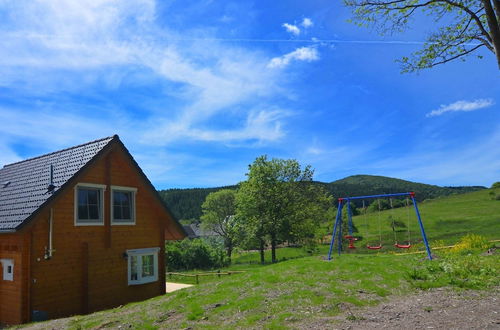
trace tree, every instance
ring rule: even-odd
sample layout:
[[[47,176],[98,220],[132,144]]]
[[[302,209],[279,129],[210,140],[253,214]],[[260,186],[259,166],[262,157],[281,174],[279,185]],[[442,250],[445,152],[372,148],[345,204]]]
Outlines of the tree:
[[[295,160],[272,159],[268,161],[267,156],[260,156],[249,167],[248,179],[241,184],[237,196],[237,216],[243,219],[248,232],[253,234],[260,241],[260,250],[261,262],[264,263],[264,250],[267,237],[271,246],[272,262],[276,262],[276,249],[278,244],[285,241],[296,241],[305,240],[314,237],[319,220],[331,205],[331,197],[321,188],[312,182],[313,172],[311,167],[307,166],[302,170],[300,164]]]
[[[442,26],[437,27],[437,30],[429,35],[422,49],[415,52],[409,57],[403,57],[400,61],[403,72],[411,72],[432,67],[458,59],[462,59],[477,50],[484,47],[490,51],[496,58],[500,70],[500,0],[344,0],[345,4],[353,9],[353,21],[362,26],[374,26],[378,28],[381,34],[397,32],[402,32],[409,27],[411,18],[419,12],[432,16],[436,23],[445,22]]]
[[[202,226],[213,231],[221,236],[224,240],[224,244],[230,263],[233,247],[234,249],[238,234],[238,223],[235,214],[235,199],[236,191],[228,189],[224,189],[208,194],[202,206],[203,215],[201,216]]]

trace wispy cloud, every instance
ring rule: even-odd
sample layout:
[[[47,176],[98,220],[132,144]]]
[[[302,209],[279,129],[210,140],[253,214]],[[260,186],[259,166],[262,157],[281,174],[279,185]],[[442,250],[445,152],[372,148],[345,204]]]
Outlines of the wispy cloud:
[[[301,61],[310,62],[314,61],[319,60],[319,53],[315,47],[301,47],[291,52],[286,54],[279,57],[272,58],[268,64],[268,68],[283,68],[287,66],[294,61]]]
[[[284,23],[282,25],[288,33],[290,33],[296,36],[299,36],[302,32],[301,28],[296,24]],[[313,21],[309,18],[305,17],[307,18],[303,18],[302,22],[300,24],[304,29],[308,29],[314,25]]]
[[[307,29],[308,28],[312,27],[314,25],[313,21],[309,18],[307,18],[307,17],[303,19],[301,23],[302,26]]]
[[[243,139],[263,139],[266,135],[261,133],[262,127],[258,130],[251,129],[255,106],[267,108],[266,100],[281,90],[278,83],[280,73],[267,70],[268,56],[264,53],[218,42],[199,40],[185,33],[157,25],[156,18],[156,5],[154,0],[123,1],[105,0],[82,2],[64,0],[56,3],[21,1],[7,8],[12,14],[5,17],[16,17],[7,30],[0,27],[0,36],[10,47],[0,47],[2,62],[0,70],[0,85],[11,86],[18,84],[18,88],[30,89],[25,93],[61,93],[82,89],[87,93],[96,84],[106,83],[110,89],[118,88],[123,83],[137,82],[160,78],[165,83],[178,84],[179,88],[170,90],[163,103],[170,105],[162,110],[152,111],[145,107],[141,109],[149,120],[149,127],[144,127],[142,142],[146,142],[150,136],[169,136],[162,140],[163,144],[187,137],[207,141],[206,134],[200,134],[201,126],[223,111],[236,120],[247,117],[240,128],[235,127],[229,135],[223,129],[219,135],[215,131],[208,135],[220,137],[211,140],[220,142],[224,136],[230,137],[232,142],[238,135]],[[227,109],[237,105],[238,110],[227,113]],[[26,68],[26,70],[10,70],[10,68]],[[271,141],[278,135],[270,133]],[[276,118],[276,124],[282,124]],[[275,132],[274,126],[270,132]]]
[[[492,106],[494,103],[493,99],[489,98],[490,99],[477,99],[473,101],[468,101],[462,100],[446,105],[441,105],[439,109],[434,110],[426,114],[426,117],[430,117],[439,116],[445,113],[450,112],[455,112],[459,111],[468,112],[477,110]]]
[[[120,135],[131,151],[145,162],[141,164],[155,182],[166,183],[188,164],[210,164],[213,156],[209,155],[195,160],[177,151],[165,151],[177,146],[179,142],[224,148],[236,145],[250,149],[259,146],[273,145],[286,136],[286,121],[292,110],[279,108],[272,105],[276,97],[285,94],[281,82],[282,72],[268,69],[269,54],[261,50],[210,39],[217,31],[209,29],[180,31],[157,20],[156,0],[113,0],[38,2],[19,0],[1,8],[6,14],[0,26],[0,37],[8,47],[0,47],[0,87],[22,96],[18,98],[7,93],[0,94],[0,121],[4,128],[0,133],[0,163],[8,163],[43,152],[55,150],[116,133]],[[32,154],[25,150],[19,152],[21,145],[36,145]],[[130,91],[138,96],[132,103],[121,98],[134,98]],[[158,166],[159,155],[165,155]],[[175,163],[173,158],[185,160]]]
[[[292,34],[297,36],[300,35],[301,31],[299,27],[295,25],[287,23],[282,24],[282,25],[286,30],[286,31]]]

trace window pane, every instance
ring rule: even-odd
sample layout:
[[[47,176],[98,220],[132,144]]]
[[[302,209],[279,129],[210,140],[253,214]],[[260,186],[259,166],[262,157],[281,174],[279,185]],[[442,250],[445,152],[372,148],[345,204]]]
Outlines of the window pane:
[[[146,256],[142,256],[142,275],[143,277],[154,276],[154,256],[152,255],[148,255]]]
[[[89,215],[88,214],[88,209],[86,205],[79,205],[78,208],[78,218],[81,219],[88,219]]]
[[[122,195],[121,197],[122,205],[130,205],[130,197],[131,193],[129,192],[122,192],[121,195]]]
[[[99,212],[98,205],[89,205],[88,210],[89,208],[89,218],[87,219],[94,220],[99,220]]]
[[[113,208],[113,213],[114,219],[122,219],[121,208],[119,206],[115,205]]]
[[[87,190],[79,189],[78,190],[78,204],[81,205],[86,205],[88,202],[87,194]]]
[[[130,280],[136,280],[138,279],[137,264],[137,256],[130,256]]]
[[[88,198],[88,203],[91,204],[97,204],[98,202],[98,190],[87,190]]]
[[[89,188],[79,187],[78,190],[78,220],[100,220],[100,198],[101,190],[94,188]]]
[[[128,207],[123,207],[122,210],[122,215],[121,219],[126,219],[130,220],[131,218],[130,208]]]
[[[132,220],[132,192],[124,191],[113,191],[113,216],[114,220]]]

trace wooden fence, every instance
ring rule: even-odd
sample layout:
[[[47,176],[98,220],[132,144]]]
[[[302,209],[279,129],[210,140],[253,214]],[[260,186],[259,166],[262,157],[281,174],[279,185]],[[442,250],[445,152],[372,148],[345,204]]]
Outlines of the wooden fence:
[[[209,276],[216,276],[220,278],[221,276],[225,276],[234,274],[243,273],[247,271],[228,271],[220,272],[222,271],[218,271],[216,272],[195,273],[192,274],[188,273],[168,272],[166,274],[169,279],[173,276],[181,276],[185,277],[194,278],[196,282],[196,284],[199,284],[199,281],[200,277]]]

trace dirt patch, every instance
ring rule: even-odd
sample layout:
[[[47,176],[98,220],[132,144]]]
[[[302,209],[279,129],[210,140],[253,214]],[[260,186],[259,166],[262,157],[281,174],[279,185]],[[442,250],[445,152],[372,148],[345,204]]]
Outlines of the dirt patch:
[[[401,329],[500,329],[500,286],[486,291],[457,291],[450,289],[436,289],[422,292],[410,296],[393,298],[389,301],[373,307],[363,308],[342,308],[345,312],[338,316],[320,319],[308,320],[306,324],[302,324],[298,328],[318,329]]]

